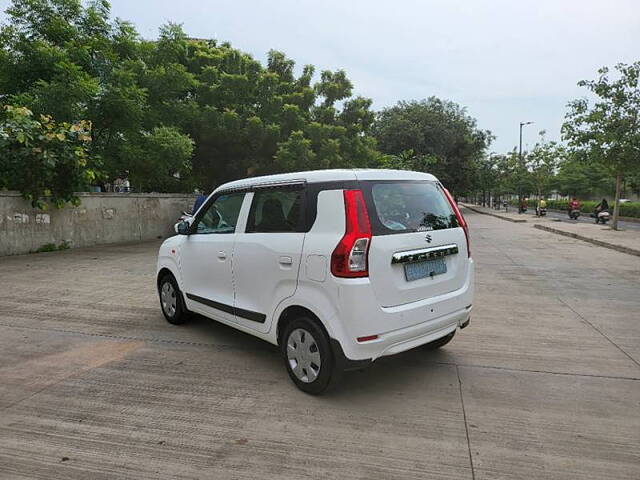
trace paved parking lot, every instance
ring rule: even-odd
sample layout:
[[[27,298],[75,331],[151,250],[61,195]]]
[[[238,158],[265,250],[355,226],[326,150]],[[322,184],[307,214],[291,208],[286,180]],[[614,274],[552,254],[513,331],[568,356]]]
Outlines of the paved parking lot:
[[[348,373],[341,388],[323,397],[310,397],[292,387],[275,347],[201,317],[182,327],[167,325],[160,312],[154,288],[155,242],[0,258],[0,479],[162,478],[259,479],[636,479],[640,477],[640,259],[517,224],[467,212],[472,228],[472,249],[477,265],[477,296],[471,325],[439,352],[420,349],[378,361],[368,371]]]

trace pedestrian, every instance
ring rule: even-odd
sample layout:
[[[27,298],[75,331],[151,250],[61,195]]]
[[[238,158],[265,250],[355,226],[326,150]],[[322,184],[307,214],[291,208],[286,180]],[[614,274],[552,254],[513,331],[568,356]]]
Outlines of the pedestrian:
[[[125,176],[122,183],[122,190],[124,193],[128,193],[131,191],[130,182],[128,176],[128,172],[126,172]]]
[[[113,183],[113,191],[119,193],[122,191],[123,185],[123,180],[119,174],[115,179]]]
[[[194,203],[191,213],[193,215],[195,215],[197,211],[200,207],[205,201],[207,197],[203,192],[204,191],[199,191],[199,194]]]

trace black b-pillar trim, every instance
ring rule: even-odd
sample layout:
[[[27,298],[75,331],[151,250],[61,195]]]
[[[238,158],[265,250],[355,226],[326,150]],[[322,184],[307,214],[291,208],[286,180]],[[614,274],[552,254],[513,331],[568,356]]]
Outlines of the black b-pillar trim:
[[[187,298],[218,310],[250,320],[259,323],[264,323],[266,320],[266,315],[261,313],[239,308],[192,294],[186,293]]]

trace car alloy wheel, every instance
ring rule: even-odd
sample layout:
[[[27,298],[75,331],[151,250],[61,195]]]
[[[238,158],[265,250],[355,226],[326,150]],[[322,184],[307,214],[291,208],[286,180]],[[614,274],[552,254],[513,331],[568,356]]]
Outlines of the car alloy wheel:
[[[161,291],[161,302],[162,308],[165,314],[169,317],[174,317],[176,313],[177,305],[177,293],[175,289],[170,281],[165,281],[162,286]]]
[[[322,364],[321,354],[316,341],[312,334],[306,330],[301,328],[297,328],[290,333],[287,339],[286,348],[286,355],[292,372],[301,382],[310,383],[316,380],[320,372]]]

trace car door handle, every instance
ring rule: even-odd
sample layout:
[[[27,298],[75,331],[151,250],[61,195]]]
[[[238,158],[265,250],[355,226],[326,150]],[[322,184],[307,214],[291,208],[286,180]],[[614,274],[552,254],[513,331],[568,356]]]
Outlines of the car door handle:
[[[217,255],[218,259],[222,260],[226,260],[227,257],[226,252],[222,251],[219,251]]]
[[[291,257],[287,256],[283,256],[279,257],[279,263],[282,265],[288,265],[288,266],[292,265],[293,261]]]

